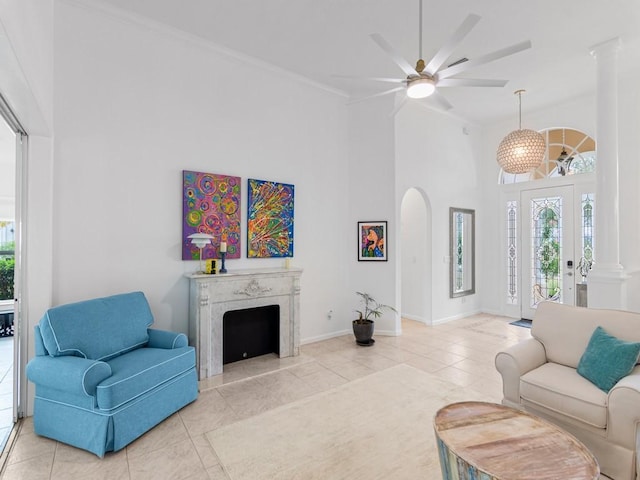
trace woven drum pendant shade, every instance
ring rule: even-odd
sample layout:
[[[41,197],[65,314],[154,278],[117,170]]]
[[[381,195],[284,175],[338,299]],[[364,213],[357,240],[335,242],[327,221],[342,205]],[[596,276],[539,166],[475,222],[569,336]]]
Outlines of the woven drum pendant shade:
[[[536,168],[542,163],[546,148],[544,137],[538,132],[528,129],[519,129],[508,134],[500,143],[497,152],[497,160],[499,164],[506,173],[515,174],[527,173]]]
[[[519,90],[515,92],[519,97],[519,116],[520,128],[508,134],[500,143],[497,152],[497,161],[505,173],[520,174],[529,172],[539,166],[543,161],[546,150],[546,146],[544,138],[539,132],[533,130],[521,128],[521,95],[525,90]]]

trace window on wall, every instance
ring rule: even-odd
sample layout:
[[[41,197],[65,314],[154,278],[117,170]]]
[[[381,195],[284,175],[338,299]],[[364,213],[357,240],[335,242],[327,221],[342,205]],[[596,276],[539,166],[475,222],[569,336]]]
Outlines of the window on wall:
[[[14,294],[14,280],[15,258],[15,222],[0,220],[0,301],[5,300],[10,300],[13,304]]]
[[[595,193],[582,194],[581,207],[581,245],[580,258],[578,264],[578,269],[584,280],[590,269],[594,261],[595,244],[594,239],[594,225],[595,203]]]
[[[507,184],[533,181],[545,178],[556,177],[594,172],[596,163],[595,140],[583,132],[574,129],[564,128],[555,128],[542,131],[547,147],[542,164],[534,171],[524,174],[510,174],[500,171],[500,183]]]
[[[517,201],[508,201],[506,207],[506,212],[507,252],[507,304],[517,304],[518,300],[517,257],[518,248],[517,241]]]
[[[464,272],[463,265],[463,254],[464,244],[464,227],[463,214],[459,212],[455,214],[455,231],[457,232],[457,236],[455,239],[455,244],[454,259],[456,267],[454,271],[454,279],[455,291],[462,291],[464,283],[463,272]]]

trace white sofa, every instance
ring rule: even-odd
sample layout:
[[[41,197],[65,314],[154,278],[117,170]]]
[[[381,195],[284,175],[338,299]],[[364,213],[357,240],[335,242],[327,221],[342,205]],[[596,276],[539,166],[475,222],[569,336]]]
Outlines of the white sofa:
[[[503,380],[503,404],[531,412],[555,423],[581,440],[596,457],[604,474],[616,480],[640,480],[637,455],[640,415],[640,366],[636,365],[630,374],[619,381],[607,394],[576,372],[578,365],[594,330],[600,326],[613,336],[629,341],[640,342],[640,314],[622,311],[589,309],[547,302],[538,305],[531,329],[532,337],[496,354],[495,364]]]

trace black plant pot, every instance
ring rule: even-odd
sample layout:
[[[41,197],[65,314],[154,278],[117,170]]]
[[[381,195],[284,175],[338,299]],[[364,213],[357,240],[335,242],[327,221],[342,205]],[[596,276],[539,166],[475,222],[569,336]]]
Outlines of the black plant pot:
[[[356,339],[356,343],[361,346],[372,346],[376,341],[372,338],[374,330],[374,321],[370,320],[354,320],[352,323],[354,335]]]

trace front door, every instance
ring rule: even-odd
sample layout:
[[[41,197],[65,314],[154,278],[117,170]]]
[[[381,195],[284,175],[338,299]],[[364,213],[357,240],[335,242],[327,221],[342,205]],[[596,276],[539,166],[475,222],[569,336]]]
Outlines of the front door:
[[[575,304],[575,240],[576,234],[574,221],[573,186],[565,186],[522,191],[521,196],[523,262],[521,279],[523,296],[521,310],[522,318],[532,319],[538,304],[543,301],[552,301],[571,305]]]

